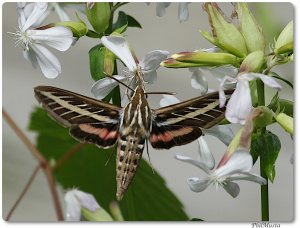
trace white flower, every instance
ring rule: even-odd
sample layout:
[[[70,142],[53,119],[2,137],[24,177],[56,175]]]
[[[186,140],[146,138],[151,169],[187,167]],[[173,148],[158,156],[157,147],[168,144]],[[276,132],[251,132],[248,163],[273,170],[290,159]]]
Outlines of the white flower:
[[[130,76],[133,76],[133,77],[127,77],[118,75],[112,76],[123,82],[128,80],[128,84],[132,86],[131,83],[136,83],[131,79],[133,78],[137,71],[141,71],[144,79],[147,83],[152,83],[156,80],[157,76],[156,70],[160,67],[160,63],[169,55],[169,52],[160,50],[155,50],[148,53],[137,63],[138,60],[135,60],[131,52],[128,44],[125,38],[117,36],[105,36],[101,38],[102,44],[111,51],[125,64],[128,69]],[[118,85],[118,82],[110,78],[106,77],[95,82],[92,87],[92,94],[99,99],[103,99],[112,89]]]
[[[47,3],[22,3],[17,5],[17,9],[20,16],[18,21],[19,25],[19,30],[15,33],[11,33],[16,36],[16,45],[22,44],[24,48],[23,53],[24,58],[32,63],[33,67],[39,66],[44,75],[48,78],[54,78],[61,73],[61,66],[59,61],[48,49],[43,46],[44,45],[54,48],[60,51],[65,51],[70,48],[73,41],[73,35],[71,31],[67,28],[60,26],[43,29],[37,29],[41,24],[47,15]]]
[[[72,189],[74,190],[70,190],[65,194],[66,210],[66,221],[80,221],[81,213],[81,208],[85,208],[88,210],[93,212],[100,208],[100,207],[93,195],[80,191],[76,189]]]
[[[220,77],[224,78],[224,73],[229,73],[229,75],[233,75],[232,74],[236,75],[235,71],[235,69],[237,73],[237,70],[235,67],[233,72],[233,67],[227,65],[225,66],[217,67],[213,68],[209,67],[198,67],[190,68],[188,69],[192,72],[191,81],[191,86],[195,89],[196,89],[200,90],[200,94],[202,95],[206,94],[209,90],[208,88],[208,84],[205,75],[209,72],[216,78],[220,81]],[[211,47],[213,48],[202,49],[196,50],[199,51],[213,53],[219,52],[221,50],[217,47]],[[222,71],[222,76],[220,76],[221,74]]]
[[[211,170],[211,165],[212,164],[208,165],[200,160],[195,160],[191,158],[179,155],[176,155],[175,158],[181,161],[189,163],[199,168],[203,171],[209,176],[202,178],[194,177],[188,178],[188,183],[191,190],[195,192],[200,192],[206,189],[211,184],[218,186],[222,187],[233,197],[237,197],[240,191],[239,185],[233,182],[239,180],[245,180],[255,182],[262,185],[267,183],[265,179],[257,175],[249,173],[252,167],[252,158],[248,151],[243,149],[240,149],[235,152],[225,164],[219,167],[214,170]]]
[[[203,70],[200,69],[202,68],[192,68],[188,69],[192,72],[191,81],[191,86],[195,89],[196,89],[200,90],[200,94],[203,95],[207,93],[208,91],[208,84],[206,79],[204,75],[205,74]]]
[[[219,82],[221,82],[223,81],[225,76],[228,76],[234,78],[236,77],[238,72],[238,68],[234,67],[231,65],[226,65],[218,67],[213,67],[211,68],[207,67],[204,69],[211,73],[212,76],[216,78]],[[224,85],[225,88],[227,89],[231,89],[235,88],[235,84],[225,82]]]
[[[191,4],[187,2],[180,2],[178,6],[178,17],[180,21],[180,23],[188,20],[189,16],[188,4]],[[156,4],[156,15],[160,17],[164,16],[166,12],[166,8],[170,6],[171,3],[169,2],[160,2]]]
[[[85,14],[85,8],[84,3],[71,3],[61,2],[55,3],[57,2],[51,2],[50,5],[50,9],[54,10],[58,16],[61,22],[62,21],[71,21],[71,20],[67,13],[65,8],[71,7],[74,8],[80,12],[84,14]]]
[[[239,75],[235,78],[230,78],[232,77],[225,76],[223,80],[220,84],[219,92],[220,102],[220,106],[223,107],[226,101],[224,90],[224,84],[227,82],[234,84],[236,83],[236,88],[230,99],[227,104],[225,115],[226,119],[232,123],[236,123],[245,124],[246,120],[250,113],[252,109],[252,103],[250,89],[249,85],[249,81],[259,78],[263,81],[265,85],[280,90],[281,86],[271,77],[263,74],[257,73],[244,73]]]

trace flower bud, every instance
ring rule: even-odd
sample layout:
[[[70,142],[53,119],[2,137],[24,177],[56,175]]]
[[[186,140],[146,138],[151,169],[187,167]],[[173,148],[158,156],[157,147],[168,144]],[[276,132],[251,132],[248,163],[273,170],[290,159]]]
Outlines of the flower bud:
[[[86,35],[88,31],[88,29],[86,25],[83,21],[79,20],[81,21],[76,22],[72,21],[64,21],[55,23],[56,26],[63,26],[68,28],[72,30],[73,36],[79,38]]]
[[[124,219],[120,208],[117,202],[115,201],[111,202],[109,205],[110,211],[115,221],[124,221]]]
[[[243,61],[240,67],[239,72],[239,73],[244,72],[242,73],[251,72],[258,72],[261,68],[264,63],[264,55],[263,51],[255,51],[251,53],[247,55],[247,56]]]
[[[289,116],[284,113],[281,113],[276,116],[275,117],[276,120],[282,128],[290,134],[293,135],[293,118]]]
[[[220,12],[220,10],[216,4],[214,4],[208,3],[204,5],[205,9],[208,13],[211,24],[212,30],[213,30],[216,43],[214,44],[225,50],[237,56],[242,58],[246,56],[247,52],[245,41],[242,35],[236,27],[232,24],[227,22]]]
[[[202,64],[201,64],[185,62],[176,61],[176,60],[172,58],[167,58],[169,59],[166,59],[160,63],[161,66],[169,68],[185,68],[196,67],[200,67],[204,65]]]
[[[91,211],[83,207],[81,208],[81,212],[83,216],[87,221],[98,222],[113,221],[113,220],[109,213],[107,212],[102,208],[100,208],[94,211]]]
[[[291,52],[293,51],[293,21],[290,21],[282,31],[279,36],[276,42],[275,43],[275,48],[274,52],[277,54],[281,54]]]
[[[115,56],[109,49],[105,48],[104,51],[104,70],[105,74],[110,75],[110,76],[113,75],[115,65],[115,61],[116,57]]]
[[[255,108],[253,112],[252,110],[252,115],[256,117],[253,118],[253,122],[254,128],[262,128],[267,126],[273,123],[273,112],[267,107],[263,106],[259,106]]]
[[[97,2],[91,5],[90,4],[86,6],[86,14],[89,21],[92,26],[96,32],[100,34],[102,33],[108,28],[111,15],[111,11],[110,4],[109,2]]]
[[[263,35],[261,27],[258,25],[255,19],[249,10],[247,3],[238,3],[235,5],[236,9],[240,23],[240,30],[244,38],[247,48],[249,52],[253,52],[258,50],[263,51],[265,50],[265,39]]]
[[[230,64],[236,66],[239,64],[238,58],[235,56],[231,54],[227,53],[216,53],[208,52],[199,51],[195,52],[184,52],[176,54],[170,57],[174,58],[177,61],[188,63],[199,64],[199,66],[214,66],[225,65]]]

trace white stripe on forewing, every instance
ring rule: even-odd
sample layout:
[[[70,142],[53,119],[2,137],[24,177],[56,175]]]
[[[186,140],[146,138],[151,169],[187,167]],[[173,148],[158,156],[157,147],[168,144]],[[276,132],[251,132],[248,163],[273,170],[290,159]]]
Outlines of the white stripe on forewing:
[[[82,116],[88,116],[100,121],[110,122],[114,119],[109,118],[109,117],[97,115],[90,112],[86,110],[80,108],[75,105],[73,105],[64,100],[60,99],[60,97],[55,96],[50,92],[41,91],[41,94],[51,99],[56,102],[60,105],[81,115]]]
[[[185,115],[182,115],[182,117],[172,118],[170,118],[166,121],[160,124],[166,125],[167,124],[174,124],[184,120],[188,118],[193,118],[199,115],[204,114],[209,111],[213,109],[219,105],[219,100],[217,100],[204,107],[189,113]]]

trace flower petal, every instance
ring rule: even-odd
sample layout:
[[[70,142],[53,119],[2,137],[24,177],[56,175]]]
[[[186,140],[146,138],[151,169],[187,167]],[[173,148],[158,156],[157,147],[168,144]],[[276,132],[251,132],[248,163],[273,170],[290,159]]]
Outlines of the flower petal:
[[[238,69],[230,65],[225,65],[223,66],[210,68],[206,68],[217,80],[222,81],[225,76],[231,77],[232,78],[236,78],[238,71]],[[225,88],[230,89],[228,88],[232,88],[232,85],[230,84],[224,84]],[[230,87],[227,86],[230,85]]]
[[[240,191],[239,185],[233,182],[223,182],[223,187],[226,191],[228,193],[234,198],[237,197]]]
[[[143,56],[139,63],[139,66],[141,66],[143,72],[151,71],[155,71],[156,70],[160,67],[160,63],[164,60],[166,59],[169,54],[169,52],[168,51],[160,50],[156,50],[152,51]]]
[[[239,76],[240,81],[241,80],[246,80],[250,81],[259,78],[264,82],[264,84],[268,86],[276,89],[279,90],[282,88],[280,84],[273,78],[270,76],[268,76],[263,74],[257,73],[246,73]]]
[[[165,15],[166,9],[171,3],[172,2],[158,2],[156,5],[156,16],[161,17]]]
[[[175,157],[176,159],[193,165],[199,168],[205,172],[205,173],[209,174],[211,173],[209,168],[206,164],[193,159],[192,158],[180,155],[175,155]]]
[[[157,79],[157,75],[156,70],[160,67],[160,63],[164,60],[166,59],[169,54],[169,52],[160,50],[155,50],[146,54],[141,60],[139,64],[143,73],[144,79],[146,82],[152,84]]]
[[[261,185],[264,185],[268,182],[265,179],[258,175],[247,172],[243,172],[243,173],[233,175],[227,178],[228,181],[241,180],[245,180],[255,182]]]
[[[76,190],[71,190],[66,193],[64,199],[66,203],[66,221],[80,221],[81,213],[81,206],[79,203],[77,198],[76,197],[74,191]]]
[[[250,114],[252,109],[252,104],[250,90],[249,86],[249,82],[245,80],[240,80],[237,84],[236,88],[229,101],[228,101],[226,110],[225,115],[226,119],[232,123],[236,123],[245,124],[247,118]]]
[[[61,22],[62,21],[71,21],[71,20],[64,8],[61,3],[57,3],[53,2],[51,3],[53,8],[54,8],[54,10],[57,14]]]
[[[29,51],[23,50],[23,56],[27,61],[31,62],[31,63],[34,69],[35,67],[35,70],[38,66],[37,58],[35,52],[31,49],[27,50]]]
[[[191,177],[193,178],[188,178],[188,184],[191,190],[195,192],[201,192],[205,190],[212,182],[210,178],[206,178],[200,179],[196,177]]]
[[[208,129],[202,129],[202,130],[204,134],[208,134],[216,137],[221,140],[224,144],[228,146],[232,140],[234,136],[234,134],[230,127],[226,125],[217,125]]]
[[[148,71],[150,72],[145,72],[143,73],[143,77],[144,81],[148,83],[149,84],[153,84],[157,79],[157,72],[155,71]]]
[[[178,8],[178,15],[180,22],[181,23],[187,21],[189,19],[189,15],[188,4],[191,4],[188,2],[180,2]]]
[[[69,191],[65,194],[66,210],[66,220],[69,221],[80,221],[81,213],[81,207],[83,207],[89,210],[90,211],[95,211],[100,208],[99,204],[98,204],[93,195],[74,189]]]
[[[200,136],[197,141],[198,141],[199,147],[198,146],[199,161],[205,164],[211,170],[213,169],[215,165],[215,161],[213,156],[203,136]]]
[[[137,65],[133,57],[127,42],[125,38],[117,36],[103,36],[101,39],[102,44],[116,55],[126,66],[131,72],[133,72],[137,69]]]
[[[61,66],[59,60],[46,48],[41,45],[37,44],[34,44],[30,45],[30,47],[35,53],[38,64],[40,66],[41,70],[46,77],[52,79],[57,77],[61,72]]]
[[[27,18],[26,15],[26,6],[22,9],[25,11],[23,11],[26,18],[26,20],[22,27],[20,29],[23,31],[25,31],[32,26],[34,27],[38,27],[40,25],[47,15],[46,10],[47,12],[48,3],[44,2],[38,2],[36,3],[35,3],[34,7],[28,16]],[[30,7],[31,9],[31,6]]]
[[[252,157],[247,150],[243,149],[239,149],[237,150],[236,150],[228,161],[222,166],[216,169],[214,173],[216,175],[219,177],[223,177],[225,176],[243,172],[248,172],[251,170],[252,166]]]
[[[202,71],[201,71],[197,68],[198,69],[194,70],[191,78],[191,86],[195,89],[199,89],[201,95],[206,94],[208,90],[208,84],[204,75]]]
[[[164,95],[166,94],[162,95],[163,97],[160,101],[160,106],[163,107],[175,104],[180,102],[180,100],[174,96],[172,95]]]
[[[75,195],[79,202],[81,206],[89,210],[90,211],[95,211],[100,208],[100,207],[98,203],[92,194],[91,194],[77,190],[73,190],[75,194]]]
[[[227,99],[226,98],[224,90],[226,82],[235,83],[237,82],[237,80],[233,78],[228,76],[224,76],[219,86],[219,95],[220,103],[220,107],[224,107],[225,104]]]
[[[111,78],[107,77],[105,77],[95,82],[92,86],[91,91],[94,96],[96,98],[101,100],[107,96],[119,83],[115,80]],[[112,76],[120,81],[124,82],[128,79],[124,76],[116,75]]]
[[[71,30],[65,27],[59,26],[55,27],[53,27],[48,29],[42,30],[30,30],[30,35],[33,40],[37,42],[45,44],[60,51],[65,51],[70,48],[71,45],[73,41],[73,34]]]

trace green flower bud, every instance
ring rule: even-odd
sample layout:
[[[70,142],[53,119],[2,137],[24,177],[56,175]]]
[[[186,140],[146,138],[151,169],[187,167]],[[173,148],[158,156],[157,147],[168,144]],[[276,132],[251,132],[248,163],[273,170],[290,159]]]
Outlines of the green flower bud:
[[[160,63],[161,66],[169,68],[183,68],[198,67],[205,66],[202,64],[194,63],[184,62],[176,61],[176,60],[172,58],[169,58],[165,60]]]
[[[235,56],[231,54],[227,53],[219,53],[221,52],[216,53],[200,51],[196,51],[198,52],[184,52],[172,55],[171,57],[178,61],[183,62],[189,63],[198,64],[202,66],[217,66],[230,64],[236,66],[239,64],[238,58]]]
[[[275,48],[274,52],[277,54],[281,54],[291,52],[293,51],[293,21],[290,21],[282,31],[279,36],[276,42],[275,43]]]
[[[293,118],[289,116],[284,113],[281,113],[276,116],[275,117],[276,120],[282,128],[290,134],[293,135]]]
[[[214,34],[213,34],[216,39],[216,43],[215,44],[219,47],[237,56],[242,58],[246,56],[247,52],[245,41],[242,35],[236,27],[232,24],[227,22],[220,12],[219,13],[219,9],[216,4],[207,3],[204,6],[209,16],[209,17]]]
[[[249,52],[253,52],[258,50],[263,51],[265,50],[265,39],[263,35],[261,27],[258,25],[255,19],[249,10],[247,3],[238,3],[235,5],[236,9],[240,23],[240,30],[244,38],[247,48]]]
[[[110,76],[113,75],[115,65],[115,61],[116,57],[115,56],[109,49],[105,48],[104,51],[104,70],[105,74],[110,75]]]
[[[88,29],[86,25],[83,21],[79,20],[81,21],[76,22],[72,21],[68,21],[58,22],[54,24],[57,26],[63,26],[68,28],[72,30],[73,36],[79,38],[86,35],[88,31]]]
[[[258,72],[261,68],[265,61],[264,60],[264,55],[263,51],[255,51],[251,53],[247,55],[247,56],[243,61],[240,67],[239,72]]]
[[[97,3],[87,5],[86,8],[86,14],[89,21],[92,26],[96,32],[100,34],[102,33],[108,28],[111,15],[111,11],[110,4],[109,2],[95,2]]]
[[[109,204],[110,211],[115,221],[124,221],[124,219],[120,208],[117,202],[114,201]]]
[[[113,221],[112,217],[102,208],[100,208],[94,211],[91,211],[83,207],[81,209],[82,214],[86,220],[87,219],[89,221]]]
[[[255,108],[255,112],[256,112],[259,114],[253,119],[254,123],[253,121],[254,128],[262,128],[267,126],[273,123],[273,113],[268,107],[262,106],[260,106]]]
[[[219,44],[217,38],[213,37],[209,32],[205,31],[200,31],[200,34],[208,41],[216,46],[217,46],[221,45]]]

